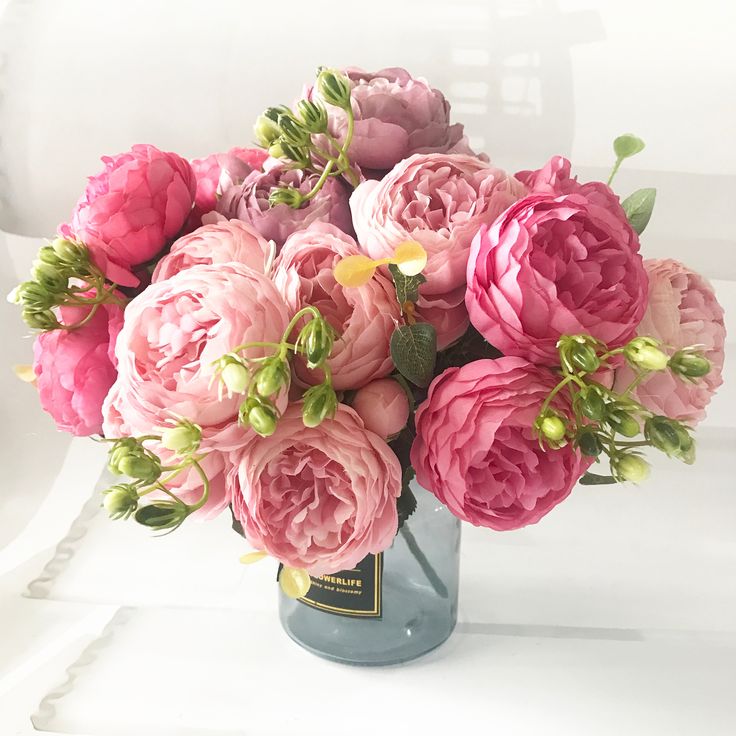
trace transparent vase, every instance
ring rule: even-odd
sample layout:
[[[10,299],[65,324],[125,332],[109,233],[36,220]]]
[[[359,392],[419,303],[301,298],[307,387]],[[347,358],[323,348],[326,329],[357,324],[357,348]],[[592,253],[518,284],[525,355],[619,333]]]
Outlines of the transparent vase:
[[[305,649],[330,660],[356,665],[389,665],[408,661],[433,650],[447,639],[455,627],[457,612],[460,535],[460,522],[432,494],[412,483],[418,506],[391,545],[382,555],[370,556],[354,569],[313,579],[310,591],[304,599],[293,600],[279,591],[280,620],[287,634]]]

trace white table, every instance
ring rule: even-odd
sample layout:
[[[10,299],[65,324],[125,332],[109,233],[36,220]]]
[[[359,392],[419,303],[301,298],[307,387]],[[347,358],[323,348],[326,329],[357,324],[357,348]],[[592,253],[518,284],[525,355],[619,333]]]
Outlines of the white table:
[[[406,666],[373,670],[344,667],[319,660],[294,646],[279,629],[273,568],[267,563],[245,568],[237,562],[245,547],[224,518],[207,525],[188,525],[161,541],[134,525],[106,522],[90,500],[103,460],[100,447],[56,434],[28,388],[0,369],[0,468],[0,735],[41,731],[82,736],[194,736],[400,732],[535,735],[728,736],[736,732],[736,497],[732,466],[736,447],[736,351],[731,337],[725,384],[698,434],[700,459],[693,468],[658,459],[652,481],[640,488],[582,488],[536,527],[502,535],[465,527],[459,625],[451,641],[432,654]],[[322,14],[328,38],[321,48],[269,60],[271,72],[248,61],[276,47],[270,6],[253,4],[260,30],[234,1],[212,4],[137,2],[107,2],[105,33],[100,2],[10,2],[0,21],[3,109],[0,121],[0,286],[5,293],[26,271],[38,241],[69,209],[97,156],[145,139],[192,156],[248,140],[249,121],[267,102],[288,101],[316,63],[405,64],[444,88],[477,144],[511,170],[557,152],[571,155],[582,178],[602,177],[610,161],[609,140],[630,128],[650,144],[616,179],[620,192],[651,185],[660,188],[656,212],[642,245],[646,256],[677,256],[713,279],[731,324],[736,318],[736,261],[733,241],[736,176],[734,80],[733,5],[722,2],[668,3],[668,12],[636,2],[507,3],[484,0],[449,3],[374,3],[359,16],[343,7],[347,25],[372,41],[361,48]],[[13,308],[0,302],[4,359],[28,363],[29,346]],[[280,20],[284,48],[295,49],[299,29]],[[190,114],[192,99],[206,100],[209,118]]]

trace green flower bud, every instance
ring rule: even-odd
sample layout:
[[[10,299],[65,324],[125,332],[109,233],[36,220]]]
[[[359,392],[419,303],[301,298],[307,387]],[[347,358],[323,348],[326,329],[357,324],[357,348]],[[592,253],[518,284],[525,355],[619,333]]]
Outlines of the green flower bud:
[[[160,462],[147,453],[138,455],[130,455],[122,459],[118,466],[121,471],[124,475],[150,483],[158,479],[162,473]]]
[[[680,422],[664,416],[655,416],[647,419],[644,428],[644,434],[647,440],[655,447],[669,456],[680,459],[689,464],[694,461],[695,444],[687,428]]]
[[[650,472],[650,464],[640,456],[633,453],[625,453],[611,459],[611,467],[615,478],[620,481],[628,481],[636,483],[640,483],[648,477]]]
[[[281,140],[278,139],[271,143],[268,149],[269,156],[273,158],[282,159],[287,159],[288,157],[284,151]]]
[[[22,317],[26,324],[33,329],[49,331],[61,328],[61,325],[55,315],[50,309],[46,310],[36,310],[27,308],[22,311]]]
[[[350,107],[351,86],[348,78],[337,70],[324,69],[318,74],[317,81],[317,87],[322,98],[328,103],[346,110]]]
[[[624,348],[624,356],[629,364],[635,369],[647,371],[657,371],[664,370],[667,366],[669,358],[660,348],[659,341],[649,337],[637,337],[630,341]]]
[[[559,416],[551,415],[543,418],[539,424],[539,430],[544,437],[553,442],[558,442],[564,438],[566,433],[566,426],[562,419]]]
[[[62,238],[58,238],[52,242],[51,246],[62,264],[69,266],[77,273],[87,269],[90,263],[89,252],[85,245]]]
[[[601,421],[605,418],[607,410],[606,403],[599,389],[594,386],[587,386],[578,393],[578,405],[582,414],[588,418],[595,421]]]
[[[24,307],[36,312],[42,312],[47,310],[56,305],[56,296],[39,283],[35,281],[26,281],[19,285],[15,293],[15,297],[18,302],[23,304]]]
[[[198,449],[201,439],[201,428],[197,425],[182,419],[176,426],[163,430],[161,444],[167,449],[180,456],[193,453]]]
[[[640,433],[640,424],[631,414],[621,409],[614,409],[608,413],[607,420],[611,427],[624,436],[630,438],[634,437]]]
[[[281,131],[277,122],[263,114],[258,117],[254,126],[254,133],[255,139],[259,146],[268,149],[273,142],[281,135]]]
[[[273,434],[276,428],[278,417],[275,408],[268,404],[262,403],[254,406],[247,412],[248,423],[256,433],[263,437],[267,437]]]
[[[247,369],[239,362],[233,361],[227,363],[222,370],[220,376],[229,393],[244,393],[248,386],[250,377]]]
[[[284,105],[278,105],[269,107],[264,111],[263,116],[272,121],[278,123],[280,116],[285,115],[293,115],[293,114],[289,107]]]
[[[338,405],[337,397],[334,390],[331,385],[323,383],[308,389],[303,398],[302,414],[303,422],[306,427],[315,427],[322,423],[325,419],[334,417]]]
[[[675,352],[669,361],[668,366],[676,375],[690,380],[704,377],[710,372],[711,366],[710,361],[700,352],[692,348],[686,348]]]
[[[268,397],[276,393],[283,387],[288,384],[290,374],[286,362],[280,359],[276,358],[265,362],[256,374],[255,379],[257,392],[263,397]]]
[[[310,138],[309,131],[304,128],[300,121],[289,115],[281,115],[278,119],[278,124],[281,129],[281,138],[283,142],[298,147],[302,147],[310,143]]]
[[[327,131],[328,121],[327,111],[324,107],[306,99],[300,101],[297,106],[299,114],[303,122],[304,126],[309,132],[317,134],[323,133]]]
[[[138,507],[139,496],[135,488],[129,484],[117,484],[104,491],[103,505],[111,519],[127,519]]]
[[[68,275],[61,269],[38,259],[34,263],[32,270],[32,276],[43,288],[52,293],[57,294],[65,289],[68,285]]]
[[[160,531],[169,529],[173,530],[179,527],[186,518],[188,511],[185,505],[181,502],[162,500],[139,508],[134,517],[137,522],[152,529]]]
[[[602,344],[590,335],[565,335],[557,343],[561,366],[570,373],[584,372],[593,373],[599,369],[600,363],[597,353],[598,349]]]
[[[583,454],[589,457],[597,457],[602,451],[602,446],[599,438],[596,432],[592,429],[584,428],[578,435],[575,442]]]
[[[47,245],[40,248],[37,255],[38,260],[51,266],[57,268],[62,265],[61,259],[60,259],[51,245]]]
[[[320,317],[310,320],[301,331],[297,339],[297,343],[305,355],[308,368],[313,369],[321,365],[329,358],[334,342],[334,331],[327,321]]]
[[[294,209],[298,209],[303,202],[303,196],[299,190],[293,187],[284,187],[274,188],[269,195],[269,205],[274,206],[280,204],[285,204]]]

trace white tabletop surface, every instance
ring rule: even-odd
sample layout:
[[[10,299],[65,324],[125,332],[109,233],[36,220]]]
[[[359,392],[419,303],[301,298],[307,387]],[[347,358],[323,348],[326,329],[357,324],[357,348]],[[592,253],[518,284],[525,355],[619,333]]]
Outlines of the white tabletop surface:
[[[273,567],[267,562],[246,569],[237,562],[245,547],[223,518],[206,525],[188,525],[165,539],[153,539],[133,524],[113,524],[102,518],[92,494],[104,461],[99,445],[58,435],[38,406],[33,390],[17,382],[6,365],[30,361],[30,344],[13,308],[1,302],[0,398],[0,734],[61,733],[79,736],[180,736],[302,734],[457,733],[678,736],[729,736],[736,733],[736,416],[736,338],[729,337],[724,384],[699,432],[699,461],[693,468],[658,458],[652,480],[641,487],[581,488],[537,526],[505,535],[464,527],[459,625],[449,642],[431,655],[401,667],[358,670],[321,661],[294,646],[279,628]],[[674,255],[712,279],[732,325],[736,322],[736,146],[736,49],[731,38],[736,6],[726,2],[644,4],[635,0],[558,2],[374,2],[363,11],[321,2],[310,4],[324,34],[318,46],[302,51],[304,5],[285,1],[282,21],[268,4],[218,3],[132,1],[101,3],[18,0],[0,4],[0,287],[5,294],[26,272],[40,238],[65,216],[99,155],[145,140],[193,156],[248,141],[250,120],[269,102],[289,101],[316,64],[405,65],[445,90],[476,143],[507,168],[535,165],[555,151],[571,156],[583,178],[602,177],[610,162],[610,139],[630,129],[650,144],[616,179],[619,192],[657,185],[660,199],[642,244],[646,256]]]

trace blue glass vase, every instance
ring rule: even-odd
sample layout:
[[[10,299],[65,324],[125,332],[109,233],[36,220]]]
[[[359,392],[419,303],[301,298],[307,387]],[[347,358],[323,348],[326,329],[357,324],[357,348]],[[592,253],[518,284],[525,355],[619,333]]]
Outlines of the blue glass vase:
[[[435,649],[449,637],[455,627],[457,612],[460,535],[460,522],[431,494],[414,483],[412,488],[417,500],[416,510],[398,533],[391,547],[378,556],[371,555],[352,570],[312,579],[311,590],[304,599],[291,599],[279,591],[280,620],[287,634],[305,649],[330,660],[356,665],[389,665],[408,661]]]

